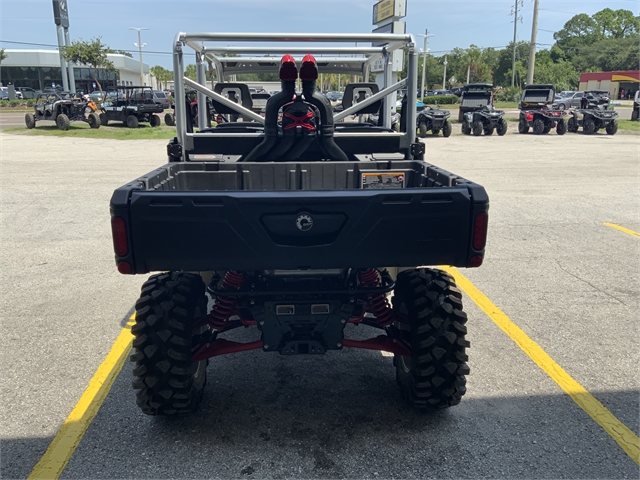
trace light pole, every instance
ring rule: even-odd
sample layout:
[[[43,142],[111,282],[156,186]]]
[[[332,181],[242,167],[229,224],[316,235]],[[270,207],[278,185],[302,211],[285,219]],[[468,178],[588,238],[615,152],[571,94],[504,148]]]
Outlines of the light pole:
[[[427,45],[429,36],[433,36],[433,34],[428,34],[428,29],[426,29],[424,35],[418,33],[418,36],[424,36],[423,49],[423,56],[422,75],[421,88],[420,97],[424,97],[425,83],[426,63]]]
[[[447,59],[447,55],[445,54],[444,66],[443,79],[442,86],[443,90],[446,90],[446,75],[447,63],[448,63]]]
[[[134,43],[134,46],[138,47],[139,51],[140,73],[140,86],[143,86],[144,82],[143,77],[143,69],[142,52],[142,48],[147,45],[141,42],[141,30],[150,30],[147,28],[129,27],[130,30],[136,30],[138,33],[138,43]]]

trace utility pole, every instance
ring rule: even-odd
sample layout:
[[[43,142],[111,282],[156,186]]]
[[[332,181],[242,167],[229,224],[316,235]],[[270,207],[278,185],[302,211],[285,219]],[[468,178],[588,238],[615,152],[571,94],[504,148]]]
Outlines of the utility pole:
[[[140,73],[140,86],[144,86],[144,79],[142,55],[142,48],[147,45],[141,42],[141,30],[150,30],[147,28],[129,27],[130,30],[137,30],[138,34],[138,43],[134,43],[134,46],[138,47],[139,51]]]
[[[423,35],[419,34],[418,36],[424,36],[423,49],[423,58],[422,73],[421,88],[420,97],[424,97],[425,85],[426,63],[427,47],[428,41],[428,37],[434,35],[428,33],[428,29],[425,29],[425,34]]]
[[[518,14],[518,9],[519,3],[523,4],[522,0],[516,0],[515,3],[514,10],[511,12],[514,13],[514,31],[513,44],[512,67],[512,76],[511,87],[515,87],[515,65],[516,61],[517,37],[517,24],[519,19]]]
[[[447,61],[447,54],[445,54],[444,65],[443,79],[442,86],[443,90],[446,90],[446,79]]]
[[[535,0],[534,9],[531,40],[530,47],[529,64],[527,74],[527,84],[532,84],[534,75],[536,52],[537,30],[538,18],[539,0]]]

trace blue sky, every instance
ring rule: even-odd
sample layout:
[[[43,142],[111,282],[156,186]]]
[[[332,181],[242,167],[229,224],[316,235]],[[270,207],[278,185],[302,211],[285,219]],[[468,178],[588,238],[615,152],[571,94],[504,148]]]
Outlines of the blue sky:
[[[145,63],[172,69],[171,56],[160,52],[169,52],[174,35],[179,31],[260,32],[292,32],[315,33],[319,32],[358,33],[370,32],[373,0],[171,0],[112,0],[106,1],[68,0],[70,17],[70,34],[72,39],[100,36],[110,48],[136,51],[133,43],[137,41],[137,33],[127,27],[148,27],[143,33],[143,42],[147,44],[143,52]],[[505,47],[513,37],[512,9],[514,0],[407,0],[407,33],[422,34],[426,28],[435,36],[429,38],[429,48],[433,54],[439,55],[456,47],[467,48],[471,43],[483,47]],[[48,48],[36,46],[22,45],[8,42],[24,42],[53,45],[57,43],[51,0],[0,0],[1,36],[2,48]],[[540,0],[538,42],[544,49],[554,43],[553,32],[562,28],[565,22],[578,13],[592,14],[606,7],[614,9],[628,9],[638,15],[638,0],[605,1],[601,0]],[[530,40],[533,6],[533,0],[523,0],[522,21],[518,26],[518,40]]]

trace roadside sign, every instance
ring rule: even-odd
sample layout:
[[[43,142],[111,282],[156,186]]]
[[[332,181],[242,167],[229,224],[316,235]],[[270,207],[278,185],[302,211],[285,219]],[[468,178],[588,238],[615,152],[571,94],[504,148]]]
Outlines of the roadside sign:
[[[406,22],[398,21],[393,21],[393,22],[386,24],[374,29],[371,33],[382,34],[386,33],[401,34],[406,34]],[[375,47],[380,46],[386,44],[386,42],[372,42],[372,46]]]
[[[392,72],[399,72],[403,70],[404,62],[404,50],[396,50],[392,52]],[[371,73],[379,73],[384,71],[384,67],[383,58],[379,58],[372,64],[370,69]]]
[[[53,0],[53,4],[54,18],[55,24],[64,28],[69,28],[69,15],[68,11],[67,0]]]
[[[406,6],[407,0],[382,0],[373,5],[373,16],[372,23],[375,25],[385,23],[390,20],[402,18],[406,16]]]

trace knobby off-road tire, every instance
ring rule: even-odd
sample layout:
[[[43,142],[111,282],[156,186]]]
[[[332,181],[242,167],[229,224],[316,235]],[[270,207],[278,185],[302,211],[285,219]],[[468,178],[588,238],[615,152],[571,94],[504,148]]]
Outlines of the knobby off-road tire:
[[[482,122],[478,121],[475,121],[472,126],[472,132],[474,136],[478,136],[482,135],[483,131],[483,126]]]
[[[461,123],[464,121],[464,113],[463,111],[459,111],[458,116],[458,122]]]
[[[466,121],[462,124],[461,131],[462,129],[462,134],[467,135],[471,134],[471,128]]]
[[[527,126],[526,121],[522,120],[520,120],[518,124],[518,129],[519,133],[523,134],[527,134],[529,130],[529,126]]]
[[[28,129],[32,129],[35,127],[36,123],[35,117],[33,113],[29,113],[25,114],[25,122],[26,126]]]
[[[608,135],[614,135],[617,133],[618,129],[618,121],[616,120],[612,120],[606,127],[606,131]]]
[[[69,130],[70,125],[70,121],[67,115],[65,114],[59,114],[56,118],[56,124],[59,130],[65,130],[63,131]]]
[[[137,404],[146,415],[173,415],[192,412],[196,410],[202,398],[203,390],[206,383],[206,370],[207,360],[192,362],[192,349],[193,325],[195,321],[206,313],[207,302],[204,283],[199,275],[177,272],[167,274],[153,275],[142,287],[141,295],[136,304],[136,324],[132,327],[134,352],[131,356],[131,361],[135,362],[133,386],[136,391]]]
[[[452,132],[452,126],[450,122],[445,120],[442,131],[444,137],[446,138],[450,136]]]
[[[425,122],[420,122],[419,127],[419,137],[421,138],[425,138],[427,133],[427,126]]]
[[[486,127],[488,128],[484,128],[484,134],[488,136],[489,136],[493,135],[494,131],[494,128],[492,127]]]
[[[138,118],[134,115],[128,115],[126,119],[126,124],[128,128],[138,128],[139,124]]]
[[[631,116],[631,120],[634,121],[638,120],[639,117],[638,110],[634,108],[634,109]]]
[[[557,135],[564,135],[567,131],[567,123],[563,120],[558,120],[556,127],[556,131]]]
[[[175,126],[175,119],[174,115],[170,113],[166,113],[164,117],[164,121],[167,126]]]
[[[500,119],[497,126],[496,131],[499,136],[504,136],[506,133],[508,129],[508,125],[505,119]]]
[[[107,126],[108,124],[108,118],[106,113],[103,112],[99,114],[100,122],[102,126]]]
[[[159,127],[161,124],[162,123],[160,118],[158,115],[154,114],[152,115],[151,115],[149,120],[151,128],[152,127]]]
[[[418,269],[401,272],[398,276],[392,301],[394,310],[408,321],[409,325],[402,322],[396,322],[396,326],[401,332],[403,339],[408,342],[411,348],[411,356],[394,355],[397,381],[406,400],[414,407],[424,409],[446,408],[458,404],[466,391],[466,376],[469,372],[465,350],[470,344],[465,338],[467,316],[462,310],[461,292],[455,285],[453,278],[444,272],[433,269]]]
[[[92,113],[89,114],[87,118],[89,126],[93,129],[97,129],[101,126],[101,122],[100,118],[98,114],[92,112]]]
[[[534,120],[532,125],[533,133],[537,135],[540,135],[544,133],[545,128],[545,124],[543,120],[538,118]]]
[[[587,135],[590,135],[596,132],[596,126],[594,120],[590,118],[586,119],[584,119],[583,124],[583,133]]]
[[[576,119],[574,118],[576,117],[570,117],[567,123],[567,130],[572,133],[574,133],[578,131],[578,124]]]

